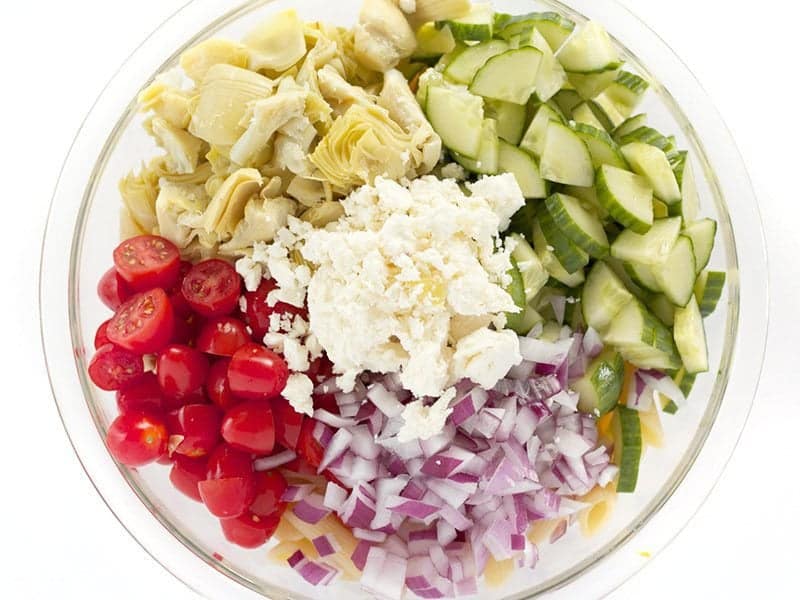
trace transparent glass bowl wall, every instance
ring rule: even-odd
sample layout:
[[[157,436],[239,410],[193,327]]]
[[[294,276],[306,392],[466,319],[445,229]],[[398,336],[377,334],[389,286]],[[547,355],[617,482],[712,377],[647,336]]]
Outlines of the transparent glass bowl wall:
[[[109,265],[118,234],[118,179],[157,150],[143,131],[132,100],[157,72],[175,66],[177,55],[189,45],[213,35],[237,38],[264,16],[294,5],[304,18],[350,25],[356,21],[360,0],[333,3],[325,0],[254,2],[242,6],[227,0],[195,0],[156,31],[122,68],[93,108],[69,155],[54,198],[43,253],[41,299],[43,337],[54,394],[75,450],[97,489],[126,528],[158,561],[198,592],[212,598],[280,598],[321,597],[321,593],[356,598],[362,593],[353,584],[316,591],[283,567],[267,562],[265,549],[247,552],[225,543],[217,523],[204,508],[171,489],[165,468],[154,466],[137,472],[119,469],[108,455],[101,437],[115,414],[113,396],[94,389],[84,375],[95,328],[109,316],[95,295],[96,282]],[[729,272],[729,285],[716,313],[707,322],[712,373],[699,378],[688,407],[664,420],[666,447],[647,452],[636,494],[621,496],[610,524],[597,536],[586,540],[575,528],[556,545],[542,548],[542,560],[535,571],[518,570],[502,588],[481,590],[480,598],[529,598],[548,591],[551,597],[599,598],[636,572],[683,527],[714,485],[737,440],[746,419],[759,376],[767,321],[766,261],[757,207],[745,170],[727,130],[696,81],[664,43],[614,0],[575,0],[569,8],[557,2],[495,1],[497,9],[517,14],[538,9],[563,11],[579,21],[587,17],[600,20],[615,38],[630,65],[654,83],[643,107],[655,128],[677,135],[680,148],[690,149],[705,213],[721,223],[711,267]]]

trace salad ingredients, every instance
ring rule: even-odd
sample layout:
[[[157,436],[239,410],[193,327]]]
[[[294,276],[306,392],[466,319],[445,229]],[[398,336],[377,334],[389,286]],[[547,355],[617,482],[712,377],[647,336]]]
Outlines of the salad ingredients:
[[[178,277],[180,266],[180,255],[177,247],[167,239],[158,236],[146,235],[129,239],[121,243],[114,251],[114,261],[117,274],[136,291],[144,291],[157,287],[168,288],[175,283]]]
[[[252,340],[247,331],[245,323],[238,319],[230,317],[219,317],[206,322],[199,331],[196,342],[196,346],[199,351],[216,356],[231,356],[241,347]]]
[[[240,289],[240,280],[233,267],[227,262],[217,259],[210,259],[194,265],[184,278],[181,288],[182,295],[194,311],[205,317],[214,317],[227,315],[233,311],[238,304]]]
[[[101,389],[109,391],[118,390],[139,379],[144,374],[144,366],[141,356],[111,343],[108,343],[97,349],[88,366],[88,372],[92,382]]]
[[[158,382],[163,393],[167,396],[174,399],[180,399],[188,396],[202,386],[206,378],[209,366],[207,358],[199,351],[184,345],[170,345],[160,352],[157,359],[156,369],[158,376]]]
[[[271,453],[275,443],[275,425],[270,405],[264,401],[249,401],[238,404],[227,411],[224,416],[221,427],[221,433],[226,442],[234,448],[254,454],[267,455]]]
[[[108,448],[114,458],[125,465],[134,467],[141,466],[154,462],[166,453],[168,436],[166,426],[163,421],[152,415],[138,412],[130,412],[119,416],[112,423],[108,430],[106,441]]]
[[[115,267],[111,267],[103,276],[99,281],[97,289],[98,295],[102,302],[112,311],[116,311],[132,294],[127,283],[119,275]]]
[[[240,347],[232,357],[228,369],[228,380],[232,394],[244,399],[253,400],[267,400],[276,396],[282,391],[286,384],[289,375],[287,366],[283,359],[268,349],[256,344],[251,343]]]
[[[106,334],[110,342],[120,347],[140,354],[157,352],[168,344],[173,334],[175,327],[175,318],[171,304],[165,292],[159,287],[152,290],[135,295],[121,306],[109,322]]]

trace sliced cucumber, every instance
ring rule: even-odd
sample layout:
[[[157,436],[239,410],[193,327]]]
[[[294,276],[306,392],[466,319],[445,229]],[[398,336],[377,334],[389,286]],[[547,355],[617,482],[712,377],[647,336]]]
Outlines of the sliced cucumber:
[[[606,332],[612,321],[624,306],[634,299],[632,295],[610,267],[602,261],[597,261],[590,270],[583,288],[581,302],[584,319],[589,326],[602,334]]]
[[[627,262],[636,262],[647,265],[660,265],[667,259],[679,237],[681,225],[681,218],[668,218],[654,221],[652,227],[644,234],[638,234],[632,230],[627,229],[620,234],[611,245],[611,256]]]
[[[512,251],[511,256],[520,272],[523,282],[526,299],[526,303],[532,301],[545,285],[549,277],[541,261],[533,248],[523,236],[518,234],[511,234],[509,237],[515,241],[516,245]]]
[[[662,411],[667,414],[672,415],[676,414],[679,409],[678,405],[672,400],[668,398],[662,396]]]
[[[619,137],[619,143],[622,145],[637,142],[645,143],[656,147],[666,153],[674,150],[674,142],[653,128],[646,126],[642,126]]]
[[[587,102],[583,102],[574,108],[572,114],[572,119],[579,124],[585,124],[593,127],[599,130],[604,130],[605,128]]]
[[[612,257],[610,257],[604,260],[614,272],[629,292],[634,296],[643,302],[645,302],[651,293],[644,289],[631,278],[625,267],[626,263]]]
[[[487,117],[495,119],[497,123],[497,136],[513,145],[519,145],[525,130],[526,120],[526,107],[517,104],[495,100],[487,99],[485,102],[485,112]]]
[[[643,113],[628,118],[619,125],[616,128],[613,132],[613,136],[618,143],[622,137],[629,133],[647,125],[647,115]]]
[[[527,304],[523,278],[519,269],[512,257],[512,267],[509,272],[511,279],[510,284],[506,287],[506,291],[512,298],[519,311],[506,313],[506,327],[521,335],[525,335],[528,331],[523,331],[524,325],[523,318]]]
[[[613,456],[615,464],[619,466],[619,473],[616,490],[619,493],[633,493],[637,485],[639,468],[642,452],[642,441],[641,426],[638,411],[620,405],[616,410],[614,417],[614,451]]]
[[[706,317],[713,313],[721,297],[724,287],[726,279],[726,273],[715,271],[704,271],[698,276],[694,289],[695,297],[699,305],[701,316]]]
[[[535,48],[542,52],[542,61],[537,76],[535,86],[536,95],[540,101],[545,102],[551,98],[563,87],[567,80],[566,74],[563,68],[556,58],[551,48],[545,38],[538,29],[531,29],[529,44]]]
[[[584,207],[596,213],[603,222],[609,221],[609,216],[606,210],[599,202],[595,187],[588,187],[570,186],[563,186],[563,192],[580,200]]]
[[[610,133],[625,120],[624,118],[607,98],[604,93],[600,93],[592,100],[588,101],[589,105],[596,116],[603,126],[604,130]]]
[[[486,98],[501,100],[523,105],[528,101],[535,89],[536,79],[543,56],[540,51],[532,47],[516,48],[492,57],[478,70],[469,88],[471,92]]]
[[[689,224],[684,227],[683,234],[690,238],[693,246],[696,263],[695,271],[697,275],[706,267],[710,259],[713,249],[717,226],[717,222],[709,218],[705,218]]]
[[[690,238],[680,235],[675,243],[666,260],[661,264],[653,267],[653,274],[658,285],[658,289],[677,306],[681,307],[686,306],[692,297],[696,274],[695,269],[695,254]]]
[[[637,75],[626,71],[620,71],[615,80],[604,92],[607,97],[612,101],[621,115],[626,118],[632,114],[641,101],[649,86],[647,82]]]
[[[594,171],[592,167],[591,155],[586,145],[578,135],[567,126],[551,120],[548,125],[540,167],[542,176],[546,179],[553,182],[586,187],[591,186],[594,182]]]
[[[575,108],[583,102],[585,101],[575,89],[563,89],[553,96],[552,100],[561,112],[561,113],[567,117],[571,116]]]
[[[632,262],[626,262],[624,265],[625,270],[631,278],[637,285],[650,292],[659,293],[661,290],[659,282],[656,280],[653,267]]]
[[[481,133],[481,142],[479,152],[477,158],[473,159],[461,155],[453,151],[453,158],[462,166],[469,171],[480,174],[492,175],[499,173],[499,162],[500,154],[499,139],[497,133],[497,125],[495,120],[486,118],[483,123]]]
[[[436,27],[442,27],[446,26],[450,28],[455,39],[462,41],[484,41],[492,38],[494,31],[494,11],[489,3],[483,4],[473,4],[469,12],[465,15],[456,19],[436,22]]]
[[[681,194],[674,174],[665,153],[656,147],[640,142],[635,142],[622,146],[622,153],[635,172],[647,178],[656,196],[668,205],[677,204],[681,199]]]
[[[556,224],[548,210],[541,208],[537,214],[542,233],[557,260],[564,268],[567,272],[571,274],[580,270],[589,263],[589,256],[587,252],[572,242]]]
[[[680,363],[671,333],[668,328],[638,300],[632,300],[622,308],[613,320],[604,337],[604,342],[617,348],[626,360],[639,368],[648,369],[678,369]]]
[[[519,34],[527,29],[534,28],[540,32],[554,52],[560,48],[564,41],[568,38],[575,28],[575,23],[559,14],[554,12],[537,12],[513,17],[509,20],[505,20],[504,26],[499,33],[502,38],[507,39]]]
[[[673,214],[683,216],[684,222],[689,223],[697,219],[700,206],[699,194],[697,189],[691,162],[686,151],[674,153],[670,153],[669,158],[679,186],[681,191],[681,203],[672,206]]]
[[[444,70],[444,75],[449,79],[457,83],[468,84],[472,81],[479,69],[491,58],[497,55],[501,54],[509,49],[508,43],[502,40],[491,40],[472,46],[468,46],[455,57],[447,66]]]
[[[652,226],[654,218],[652,197],[653,193],[646,179],[629,171],[607,165],[603,165],[598,169],[596,179],[597,199],[606,211],[618,222],[638,234],[646,234]]]
[[[582,412],[599,417],[611,411],[618,403],[624,379],[624,361],[621,355],[612,349],[606,349],[591,362],[583,376],[576,381],[571,383],[570,387],[579,394],[578,408]]]
[[[543,265],[551,277],[567,287],[572,288],[580,286],[585,280],[585,276],[583,270],[579,270],[572,273],[567,272],[552,252],[552,246],[550,246],[545,238],[538,221],[534,221],[532,228],[532,234],[534,242],[534,248]]]
[[[551,121],[562,122],[561,115],[548,104],[540,104],[528,128],[519,144],[521,148],[539,157],[543,155],[548,126]]]
[[[652,204],[654,218],[666,218],[670,216],[670,210],[668,205],[657,199],[653,199]]]
[[[568,78],[570,82],[581,96],[583,99],[593,99],[600,95],[615,79],[617,74],[617,70],[608,70],[595,73],[568,73]]]
[[[674,337],[677,348],[687,373],[692,374],[709,371],[708,356],[705,332],[699,306],[693,295],[687,305],[683,308],[675,308]]]
[[[433,68],[427,68],[420,76],[418,80],[418,88],[416,94],[416,98],[423,111],[427,111],[427,106],[428,90],[432,87],[445,87],[445,82],[442,74]]]
[[[598,23],[594,21],[589,21],[574,31],[558,50],[557,57],[567,72],[588,74],[606,71],[618,68],[622,63],[611,39],[606,30]]]
[[[449,26],[445,26],[438,28],[432,23],[426,23],[419,28],[416,34],[417,46],[412,56],[412,59],[425,59],[434,58],[452,52],[456,46],[456,41]]]
[[[696,374],[689,374],[683,366],[674,375],[672,378],[679,388],[685,397],[688,397],[692,390],[697,376]],[[667,405],[664,405],[664,412],[669,412],[667,409]],[[672,414],[677,411],[677,404],[675,410]],[[671,399],[670,401],[674,406],[674,403]]]
[[[539,168],[533,156],[522,150],[500,139],[499,144],[499,172],[512,173],[515,177],[525,198],[546,198],[548,191],[547,184],[541,176]]]
[[[663,294],[655,294],[646,300],[648,308],[667,326],[672,327],[674,323],[675,307],[673,303]]]
[[[482,99],[465,91],[436,86],[430,86],[427,91],[426,112],[432,126],[441,138],[444,145],[448,148],[467,158],[477,158],[481,148],[483,124],[484,120]]]
[[[557,193],[548,197],[545,202],[545,207],[555,224],[564,234],[567,238],[594,258],[603,258],[609,254],[609,243],[601,221],[598,217],[584,208],[578,199],[564,194]],[[546,238],[548,232],[544,229]]]
[[[627,168],[627,164],[617,144],[606,131],[584,123],[575,123],[570,126],[585,143],[589,151],[592,161],[593,167],[598,168],[604,165],[608,165],[622,169]]]

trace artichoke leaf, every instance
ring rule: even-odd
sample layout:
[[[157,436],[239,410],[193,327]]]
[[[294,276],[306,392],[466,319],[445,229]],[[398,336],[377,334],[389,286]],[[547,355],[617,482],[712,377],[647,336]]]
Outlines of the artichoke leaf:
[[[366,93],[362,87],[353,85],[346,81],[338,71],[330,64],[321,68],[317,74],[319,84],[319,88],[324,98],[342,112],[347,109],[350,105],[355,104],[369,105],[375,103],[375,98]]]
[[[323,183],[317,180],[297,176],[292,179],[286,191],[287,195],[295,199],[302,205],[309,208],[316,206],[325,201],[326,197],[325,189]]]
[[[243,41],[251,50],[249,65],[250,70],[265,70],[279,72],[287,70],[300,60],[306,53],[306,45],[304,31],[304,25],[294,9],[289,9],[276,14],[258,26],[245,36]]]
[[[180,248],[186,248],[197,235],[196,228],[191,224],[201,216],[208,204],[208,197],[203,186],[191,184],[181,184],[162,180],[159,193],[155,203],[159,234],[175,243]]]
[[[354,50],[357,60],[367,67],[376,71],[385,72],[397,65],[401,59],[409,57],[416,47],[416,37],[403,12],[390,0],[365,0],[359,18],[359,23],[355,28]]]
[[[147,166],[143,166],[138,173],[130,172],[119,183],[118,189],[122,198],[123,208],[121,219],[123,226],[123,232],[135,232],[136,235],[153,233],[159,227],[156,215],[156,200],[159,194],[159,174]]]
[[[241,68],[247,68],[249,59],[249,50],[241,43],[219,38],[213,38],[204,41],[184,52],[180,58],[180,66],[188,76],[197,84],[201,84],[211,67],[218,64],[226,64]]]
[[[288,218],[295,215],[297,207],[296,202],[286,197],[267,198],[257,197],[250,200],[244,207],[244,217],[238,224],[231,239],[227,242],[219,246],[219,251],[224,254],[234,256],[246,254],[256,242],[271,242],[279,230],[287,225]]]
[[[144,125],[155,139],[159,146],[167,152],[168,163],[172,172],[183,175],[193,173],[197,167],[203,147],[203,142],[186,131],[175,127],[161,117],[153,117]]]
[[[185,129],[189,125],[191,117],[191,99],[189,93],[168,83],[169,77],[160,76],[139,94],[138,99],[140,110],[144,112],[151,112],[160,117],[177,129]]]
[[[243,217],[245,206],[250,199],[259,193],[263,182],[262,174],[257,170],[250,168],[243,168],[236,171],[228,177],[216,191],[202,217],[200,223],[203,230],[207,232],[216,234],[220,240],[227,240],[232,236],[236,227]]]
[[[340,202],[336,201],[325,201],[317,206],[307,209],[301,214],[300,219],[309,223],[316,228],[323,228],[329,224],[338,221],[345,213],[344,209]]]

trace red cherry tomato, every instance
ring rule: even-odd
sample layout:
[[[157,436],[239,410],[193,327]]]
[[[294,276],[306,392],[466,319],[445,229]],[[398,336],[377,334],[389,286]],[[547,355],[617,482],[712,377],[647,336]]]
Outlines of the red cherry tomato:
[[[95,335],[94,342],[94,348],[97,349],[106,344],[111,343],[107,335],[107,331],[110,319],[101,324],[98,328]]]
[[[206,477],[208,479],[224,479],[234,477],[240,477],[248,479],[253,479],[254,474],[252,457],[247,453],[238,450],[227,444],[221,443],[209,456]]]
[[[304,419],[304,415],[295,411],[293,407],[282,397],[272,399],[272,409],[275,422],[275,429],[276,441],[285,448],[295,450],[299,439]]]
[[[112,456],[121,463],[130,467],[142,466],[155,461],[166,453],[168,437],[167,428],[163,420],[153,415],[142,413],[133,412],[118,416],[112,423],[107,433],[106,442]]]
[[[219,317],[207,321],[200,329],[196,343],[197,349],[208,354],[223,356],[231,356],[241,347],[251,341],[245,325],[241,320],[230,317]]]
[[[313,381],[320,383],[332,377],[333,375],[333,365],[327,355],[323,354],[323,355],[315,359],[311,362],[308,370],[306,371],[306,375]]]
[[[313,404],[315,409],[323,409],[334,414],[339,414],[339,407],[334,394],[315,394],[313,397]]]
[[[97,349],[88,366],[88,374],[97,387],[109,391],[118,390],[132,383],[144,374],[143,360],[141,356],[109,343]]]
[[[283,511],[286,503],[280,501],[283,494],[288,486],[284,477],[277,471],[255,472],[255,498],[249,509],[253,514],[264,517]]]
[[[109,308],[115,312],[133,293],[127,283],[119,275],[116,268],[112,267],[102,276],[98,284],[97,291],[100,300]]]
[[[317,421],[308,417],[304,421],[296,449],[297,454],[305,460],[315,468],[321,464],[324,453],[324,449],[318,441],[313,437],[313,431]]]
[[[178,454],[173,455],[173,462],[170,474],[170,480],[174,487],[189,497],[199,502],[202,502],[198,488],[198,484],[206,479],[207,463],[207,457],[193,458]]]
[[[145,291],[156,287],[171,288],[177,281],[180,269],[180,254],[178,248],[170,241],[162,237],[150,235],[143,235],[123,241],[114,251],[114,261],[116,269],[122,279],[129,284],[134,291]]]
[[[273,280],[263,280],[256,291],[245,293],[246,304],[245,317],[246,322],[251,328],[256,339],[262,339],[269,330],[270,326],[270,316],[274,313],[283,314],[285,313],[294,316],[298,315],[307,318],[306,310],[278,301],[272,308],[267,302],[267,295],[278,286]]]
[[[231,393],[227,377],[229,359],[220,359],[211,365],[205,383],[205,389],[208,396],[211,401],[225,411],[241,401]]]
[[[206,317],[212,317],[228,315],[236,308],[241,290],[241,278],[230,264],[220,259],[210,259],[194,265],[183,280],[181,289],[183,296],[195,312]]]
[[[134,412],[153,412],[160,413],[163,409],[163,395],[155,375],[152,373],[144,373],[140,378],[116,392],[117,407],[121,413]]]
[[[220,521],[225,538],[230,542],[244,548],[252,549],[260,547],[268,541],[279,527],[281,515],[272,515],[265,517],[261,517],[250,512],[247,512],[236,518],[224,519]]]
[[[253,478],[231,477],[233,478],[213,479],[199,482],[198,489],[203,502],[212,514],[220,518],[235,518],[245,513],[254,496]]]
[[[219,432],[222,413],[216,406],[209,404],[193,404],[181,407],[174,415],[173,425],[170,432],[176,436],[176,440],[182,438],[172,450],[175,453],[195,458],[200,456],[204,456],[211,452],[218,444],[220,436]]]
[[[164,395],[163,400],[163,406],[165,411],[175,411],[184,406],[196,404],[209,404],[203,388],[201,387],[187,395],[177,398]]]
[[[199,351],[184,345],[169,345],[158,356],[156,369],[159,383],[165,395],[171,398],[182,398],[201,388],[205,381],[209,366],[207,358]]]
[[[222,421],[221,433],[226,442],[232,446],[243,451],[266,456],[272,452],[275,442],[275,426],[270,404],[264,401],[249,401],[238,404],[226,412]]]
[[[249,400],[269,399],[278,395],[285,387],[289,373],[287,364],[282,358],[267,348],[254,343],[249,343],[241,348],[233,355],[228,370],[228,379],[231,390],[234,394]]]
[[[111,342],[126,349],[143,354],[157,352],[169,343],[174,329],[174,316],[172,308],[164,291],[158,287],[154,289],[134,296],[121,306],[110,321],[107,330],[108,337]]]

